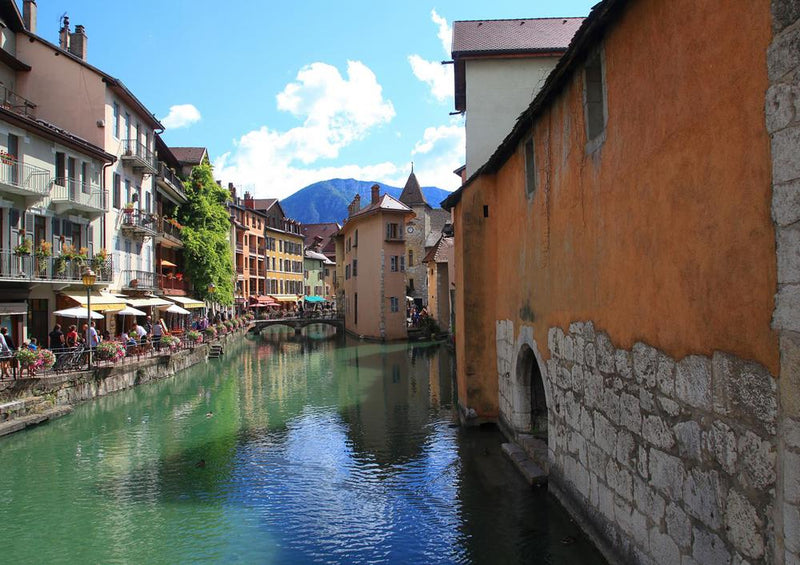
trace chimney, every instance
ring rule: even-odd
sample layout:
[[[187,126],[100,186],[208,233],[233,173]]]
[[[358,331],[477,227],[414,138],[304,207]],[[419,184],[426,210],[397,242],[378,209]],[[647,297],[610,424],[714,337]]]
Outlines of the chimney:
[[[228,189],[231,196],[233,202],[235,203],[237,199],[236,196],[236,189],[233,183],[229,181],[228,185]]]
[[[85,61],[86,61],[87,55],[87,47],[88,39],[86,35],[84,25],[76,25],[75,32],[70,35],[70,39],[69,52]]]
[[[37,7],[36,0],[24,0],[23,9],[23,22],[26,29],[30,32],[35,34],[37,25]]]
[[[59,47],[64,50],[69,51],[70,43],[70,28],[69,17],[65,15],[62,21],[62,27],[59,32]]]
[[[246,191],[244,195],[244,206],[247,208],[251,209],[255,209],[254,201],[252,195],[249,191]]]
[[[356,194],[353,199],[352,203],[348,207],[349,216],[352,216],[360,211],[360,195]]]
[[[374,184],[371,188],[371,203],[373,204],[377,204],[379,200],[380,196],[379,194],[380,188],[378,184]]]

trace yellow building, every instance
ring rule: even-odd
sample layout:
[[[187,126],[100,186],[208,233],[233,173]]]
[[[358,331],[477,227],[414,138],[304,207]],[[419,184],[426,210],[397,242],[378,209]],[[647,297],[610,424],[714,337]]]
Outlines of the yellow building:
[[[302,296],[304,289],[304,240],[300,223],[286,217],[277,199],[255,199],[247,192],[244,199],[244,206],[262,214],[265,219],[264,235],[265,243],[264,259],[265,257],[266,287],[265,294],[269,295],[279,302],[293,306]]]

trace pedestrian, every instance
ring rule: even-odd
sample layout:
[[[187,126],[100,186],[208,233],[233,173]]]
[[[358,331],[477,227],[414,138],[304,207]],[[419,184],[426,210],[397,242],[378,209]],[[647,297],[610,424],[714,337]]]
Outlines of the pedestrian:
[[[76,347],[79,341],[79,337],[77,331],[77,326],[73,324],[69,326],[68,331],[65,340],[66,345],[68,348],[72,348]]]
[[[152,337],[152,342],[157,352],[160,352],[161,344],[161,340],[163,333],[163,327],[160,319],[159,321],[152,325],[152,329],[151,333]]]
[[[1,327],[0,330],[0,371],[2,372],[0,375],[0,379],[4,379],[7,377],[11,377],[9,370],[11,357],[14,351],[9,347],[5,338],[7,331],[5,327]]]
[[[152,332],[153,325],[151,320],[151,316],[147,315],[146,318],[145,322],[142,327],[146,330],[147,334],[151,334]]]
[[[136,323],[132,329],[131,334],[135,333],[140,344],[141,345],[145,345],[147,340],[147,335],[148,333],[142,325]]]
[[[98,333],[96,329],[96,322],[92,321],[88,330],[89,332],[89,344],[92,349],[96,348],[99,342],[99,338]]]
[[[60,324],[55,324],[53,330],[48,334],[49,340],[49,348],[53,351],[57,351],[63,348],[65,341],[65,337]]]

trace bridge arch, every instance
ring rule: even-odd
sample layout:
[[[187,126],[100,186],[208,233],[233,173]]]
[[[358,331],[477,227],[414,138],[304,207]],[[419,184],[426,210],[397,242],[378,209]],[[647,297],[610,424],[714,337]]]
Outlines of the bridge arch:
[[[547,367],[542,359],[531,327],[523,326],[514,346],[514,355],[511,366],[511,405],[512,413],[508,419],[514,429],[515,434],[529,434],[546,441],[551,428],[548,424],[552,407],[550,381],[547,372]]]

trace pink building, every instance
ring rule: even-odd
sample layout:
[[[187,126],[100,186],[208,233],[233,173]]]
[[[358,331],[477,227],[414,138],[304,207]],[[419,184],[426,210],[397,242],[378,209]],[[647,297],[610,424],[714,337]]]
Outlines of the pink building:
[[[408,206],[386,194],[379,195],[379,185],[373,185],[370,204],[361,209],[359,194],[355,197],[348,210],[349,215],[339,235],[344,245],[344,298],[345,328],[350,333],[372,339],[385,340],[398,340],[407,338],[406,321],[405,222],[414,217],[414,213]]]

